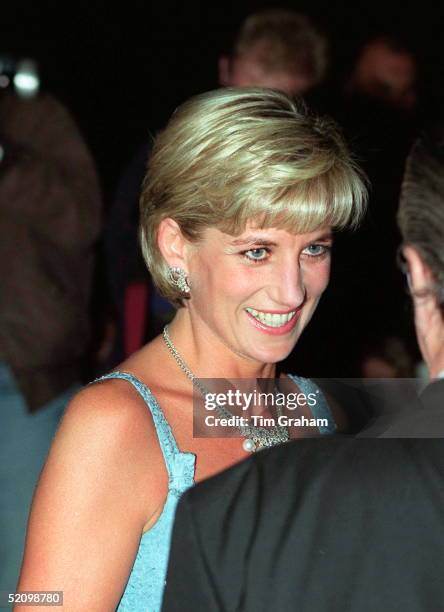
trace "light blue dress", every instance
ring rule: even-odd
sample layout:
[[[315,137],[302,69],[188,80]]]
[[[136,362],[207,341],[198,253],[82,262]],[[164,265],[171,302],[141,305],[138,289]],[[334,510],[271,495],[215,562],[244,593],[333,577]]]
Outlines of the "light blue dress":
[[[165,504],[161,514],[154,526],[142,535],[136,557],[124,592],[117,608],[118,612],[160,612],[166,574],[175,511],[179,498],[183,492],[194,484],[195,454],[180,451],[167,421],[156,399],[147,386],[132,375],[124,372],[112,372],[92,382],[97,382],[113,378],[126,380],[133,385],[144,400],[152,415],[169,476],[168,492]],[[288,375],[304,394],[316,393],[318,398],[316,405],[312,407],[313,417],[326,419],[329,425],[319,428],[322,436],[335,433],[336,426],[327,403],[320,390],[308,379]]]

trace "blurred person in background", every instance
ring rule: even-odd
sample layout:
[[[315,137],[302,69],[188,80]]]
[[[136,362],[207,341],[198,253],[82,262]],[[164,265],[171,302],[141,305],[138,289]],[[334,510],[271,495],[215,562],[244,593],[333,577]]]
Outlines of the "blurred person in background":
[[[112,367],[160,333],[163,327],[175,315],[171,305],[159,295],[144,265],[138,241],[139,201],[141,186],[152,142],[146,142],[140,148],[120,179],[107,222],[104,243],[108,283],[114,310],[115,337],[111,351],[98,366],[101,371]],[[306,95],[323,81],[328,64],[328,45],[325,36],[321,34],[308,17],[290,10],[275,9],[257,12],[247,17],[235,37],[230,53],[219,58],[219,85],[224,86],[244,87],[249,86],[267,87],[280,90],[290,96]]]
[[[326,37],[318,30],[307,16],[290,10],[273,9],[257,12],[247,17],[236,36],[230,54],[221,56],[219,60],[219,84],[225,86],[260,86],[281,90],[291,97],[305,95],[314,87],[320,84],[325,76],[328,63],[328,46]]]
[[[97,363],[98,374],[111,368],[138,349],[146,342],[157,336],[174,315],[174,309],[157,291],[143,261],[138,234],[139,228],[139,202],[143,178],[145,174],[147,161],[152,145],[151,140],[142,145],[120,178],[112,205],[109,212],[105,228],[103,245],[104,249],[107,282],[110,298],[111,312],[108,316],[107,330],[111,334],[108,350]]]
[[[358,96],[376,99],[402,112],[409,113],[413,111],[417,102],[417,62],[412,52],[400,41],[393,37],[381,36],[372,39],[365,44],[359,52],[346,86],[348,96]]]
[[[383,337],[385,338],[375,340],[369,345],[364,348],[362,359],[360,365],[360,376],[367,378],[411,378],[415,376],[415,363],[406,344],[400,338],[394,337]]]
[[[74,121],[62,104],[49,94],[40,92],[38,71],[34,62],[2,57],[0,81],[0,280],[2,296],[0,304],[0,486],[0,591],[14,591],[19,572],[27,517],[33,491],[60,416],[67,402],[81,384],[81,371],[89,336],[89,301],[94,245],[100,229],[101,198],[93,161]]]
[[[392,255],[401,239],[396,222],[396,212],[406,157],[417,134],[417,97],[416,88],[418,65],[414,54],[401,38],[384,36],[378,34],[363,44],[356,54],[341,95],[332,112],[345,134],[347,140],[369,179],[371,187],[367,217],[357,234],[344,233],[339,235],[335,245],[330,289],[317,314],[317,322],[308,333],[299,353],[300,361],[294,367],[306,374],[322,376],[361,376],[362,350],[378,337],[382,343],[392,337],[398,337],[410,354],[414,355],[414,334],[402,277]],[[313,342],[330,348],[319,355],[309,352]],[[351,293],[354,297],[352,302],[349,298]]]

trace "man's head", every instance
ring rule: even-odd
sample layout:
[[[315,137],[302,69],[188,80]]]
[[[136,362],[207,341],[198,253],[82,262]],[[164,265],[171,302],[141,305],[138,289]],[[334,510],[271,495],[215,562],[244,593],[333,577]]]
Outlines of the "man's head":
[[[308,18],[292,11],[280,10],[269,10],[250,15],[243,24],[238,34],[230,57],[221,57],[219,61],[219,80],[221,85],[242,87],[247,86],[258,86],[278,89],[291,96],[302,95],[321,81],[325,73],[327,61],[327,40],[317,32]]]
[[[349,84],[349,89],[354,93],[378,99],[394,107],[408,111],[412,110],[416,103],[416,88],[417,67],[415,59],[411,52],[401,43],[390,38],[378,37],[367,43],[362,49],[355,63]]]
[[[415,143],[407,161],[398,214],[398,223],[403,239],[402,253],[405,260],[410,290],[414,301],[416,330],[421,351],[433,377],[444,369],[444,128],[440,129],[425,135]]]

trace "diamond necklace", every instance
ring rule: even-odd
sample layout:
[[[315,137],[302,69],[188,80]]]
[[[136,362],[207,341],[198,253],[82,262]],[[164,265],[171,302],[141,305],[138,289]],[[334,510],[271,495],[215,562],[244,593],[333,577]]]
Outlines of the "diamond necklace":
[[[236,425],[242,436],[246,437],[243,443],[244,450],[248,452],[254,452],[263,448],[269,447],[286,442],[290,439],[288,430],[286,426],[276,425],[268,428],[246,425],[248,426]],[[204,398],[210,393],[208,389],[202,385],[195,375],[191,371],[174,345],[170,338],[168,331],[168,325],[165,325],[162,335],[166,345],[169,351],[181,369],[196,387],[197,387]],[[222,418],[231,418],[235,416],[230,411],[216,403],[215,409]],[[278,417],[282,416],[281,406],[276,406],[276,413]]]

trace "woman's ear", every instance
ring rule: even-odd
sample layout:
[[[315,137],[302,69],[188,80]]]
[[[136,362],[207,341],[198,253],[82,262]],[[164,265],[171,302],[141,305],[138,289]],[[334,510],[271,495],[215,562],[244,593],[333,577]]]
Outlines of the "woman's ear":
[[[157,235],[157,243],[163,257],[170,267],[178,267],[187,271],[187,254],[189,243],[183,235],[177,222],[170,218],[166,218],[160,222]]]

